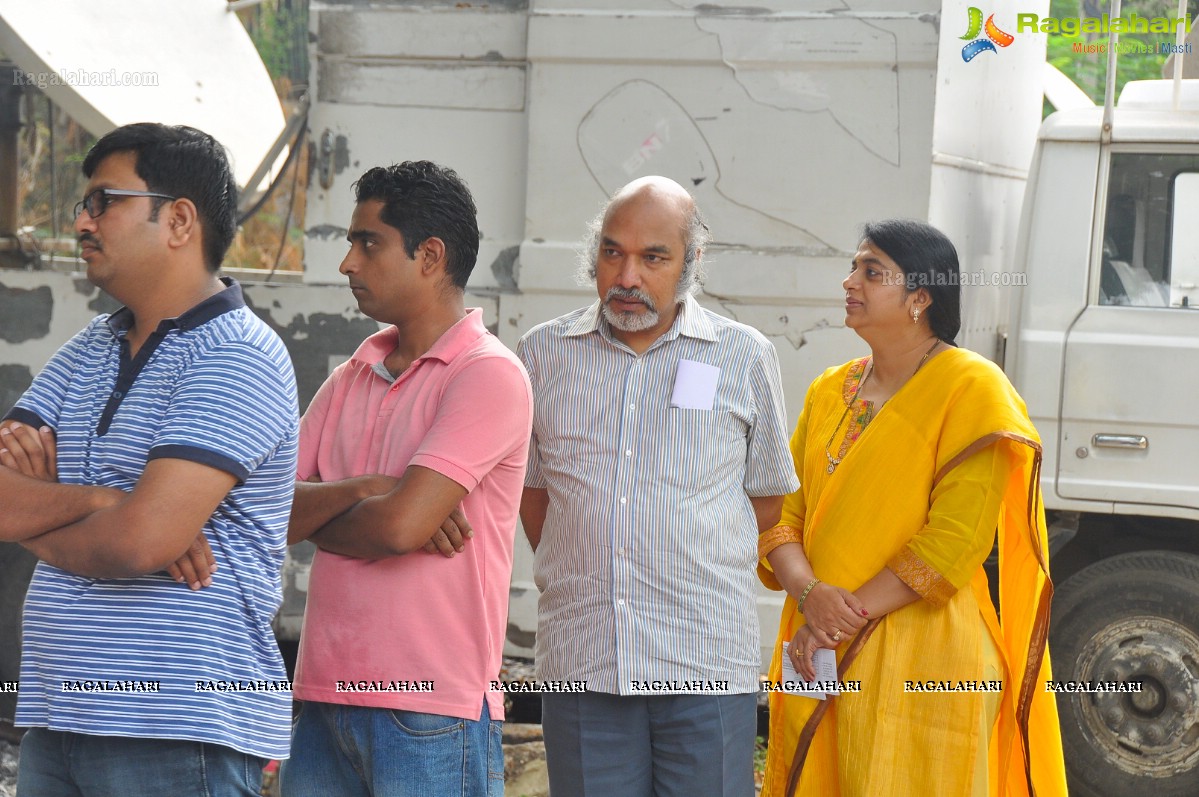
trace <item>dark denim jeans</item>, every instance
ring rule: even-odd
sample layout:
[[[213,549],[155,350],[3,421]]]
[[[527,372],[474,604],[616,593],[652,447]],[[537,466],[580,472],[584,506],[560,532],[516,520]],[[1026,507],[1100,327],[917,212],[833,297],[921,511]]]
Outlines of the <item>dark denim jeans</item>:
[[[281,766],[282,797],[497,797],[504,795],[504,762],[502,744],[502,722],[490,720],[486,702],[478,721],[425,713],[314,702],[304,702],[293,730],[291,757]]]
[[[20,747],[17,787],[18,797],[209,797],[258,797],[265,760],[219,745],[189,741],[100,736],[33,728],[24,735]]]

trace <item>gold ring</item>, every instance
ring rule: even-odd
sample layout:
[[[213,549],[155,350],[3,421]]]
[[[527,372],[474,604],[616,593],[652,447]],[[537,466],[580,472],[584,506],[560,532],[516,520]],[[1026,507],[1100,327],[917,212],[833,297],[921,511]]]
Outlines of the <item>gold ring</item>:
[[[833,641],[840,641],[841,637],[841,630],[837,628],[832,636]]]

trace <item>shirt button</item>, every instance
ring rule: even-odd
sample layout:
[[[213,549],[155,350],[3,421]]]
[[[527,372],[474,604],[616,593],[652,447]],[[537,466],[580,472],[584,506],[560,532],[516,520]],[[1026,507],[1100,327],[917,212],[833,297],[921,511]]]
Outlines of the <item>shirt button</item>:
[[[635,408],[635,404],[630,404],[629,406],[629,410],[634,410]]]
[[[619,502],[623,505],[627,503],[627,501],[626,497],[622,496],[621,498],[620,496]]]
[[[620,607],[625,605],[625,603],[624,599],[618,599],[617,603]]]
[[[633,452],[632,451],[631,449],[627,449],[625,452],[626,457],[631,456]]]
[[[121,391],[113,391],[112,396],[118,399],[119,399],[123,396]]]

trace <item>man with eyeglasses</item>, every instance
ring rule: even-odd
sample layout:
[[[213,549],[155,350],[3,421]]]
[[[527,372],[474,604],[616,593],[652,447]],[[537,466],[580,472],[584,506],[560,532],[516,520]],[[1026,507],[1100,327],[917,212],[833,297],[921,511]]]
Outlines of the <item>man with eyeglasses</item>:
[[[281,340],[245,306],[239,285],[216,274],[235,233],[236,188],[224,150],[212,137],[193,128],[134,123],[100,138],[83,163],[88,192],[76,209],[75,229],[89,280],[125,306],[97,318],[60,349],[0,424],[0,539],[18,541],[40,558],[25,603],[17,725],[30,727],[21,746],[17,791],[23,797],[139,795],[258,795],[264,759],[287,757],[291,690],[269,623],[281,600],[280,575],[296,467],[298,419],[294,374]]]

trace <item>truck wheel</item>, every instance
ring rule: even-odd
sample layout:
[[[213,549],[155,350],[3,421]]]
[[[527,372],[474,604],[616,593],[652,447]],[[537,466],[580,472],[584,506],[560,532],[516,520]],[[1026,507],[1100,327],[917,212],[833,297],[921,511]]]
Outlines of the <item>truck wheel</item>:
[[[1140,692],[1057,693],[1057,700],[1071,797],[1107,797],[1150,793],[1157,797],[1193,797],[1199,793],[1199,556],[1166,551],[1128,553],[1103,560],[1077,573],[1058,588],[1054,599],[1050,641],[1055,681],[1140,684]]]
[[[12,543],[0,543],[0,682],[13,682],[19,679],[21,614],[26,590],[37,561],[35,557],[19,545]],[[14,716],[17,694],[0,689],[0,722],[11,722]]]

